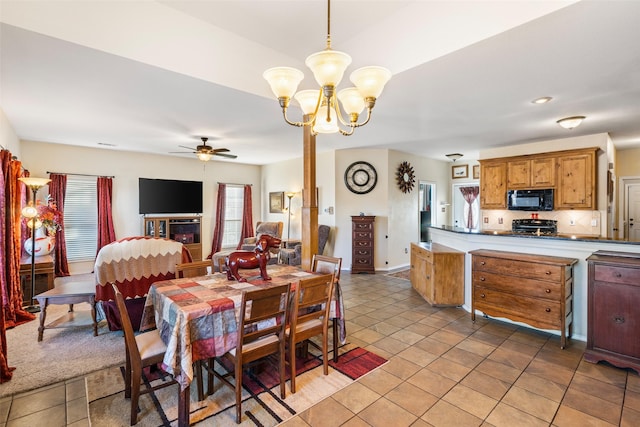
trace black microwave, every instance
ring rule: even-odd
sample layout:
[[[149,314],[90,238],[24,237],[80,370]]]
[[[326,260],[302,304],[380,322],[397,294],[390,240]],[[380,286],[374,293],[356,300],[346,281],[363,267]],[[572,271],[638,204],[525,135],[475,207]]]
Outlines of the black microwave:
[[[554,189],[528,189],[526,190],[508,190],[507,195],[508,210],[540,211],[549,211],[553,210],[554,200]]]

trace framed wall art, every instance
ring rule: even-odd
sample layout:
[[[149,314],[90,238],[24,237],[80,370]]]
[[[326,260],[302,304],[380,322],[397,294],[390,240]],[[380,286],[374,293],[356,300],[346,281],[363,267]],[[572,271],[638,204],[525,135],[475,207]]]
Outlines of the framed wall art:
[[[269,192],[269,213],[283,213],[284,207],[284,192]]]
[[[473,168],[473,179],[479,179],[480,177],[480,165],[474,165]]]
[[[462,165],[452,166],[452,179],[467,178],[468,178],[468,166],[469,165],[466,164]]]

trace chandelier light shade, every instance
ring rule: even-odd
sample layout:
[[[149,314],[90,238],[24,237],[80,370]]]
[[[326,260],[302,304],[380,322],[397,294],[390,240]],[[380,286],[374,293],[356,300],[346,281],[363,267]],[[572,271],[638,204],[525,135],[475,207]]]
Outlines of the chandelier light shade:
[[[452,153],[450,154],[446,154],[446,157],[453,161],[454,162],[459,159],[463,157],[463,154],[457,153]]]
[[[571,116],[573,117],[569,117],[558,120],[557,123],[562,127],[570,130],[580,125],[582,122],[586,117],[584,116]]]
[[[320,89],[314,90],[305,90],[295,93],[304,76],[301,71],[290,67],[277,67],[266,70],[263,75],[269,84],[282,109],[284,120],[289,124],[295,126],[311,125],[313,134],[338,132],[347,136],[353,134],[355,129],[368,123],[377,98],[381,95],[385,85],[391,78],[391,72],[385,68],[377,66],[363,67],[351,73],[350,80],[355,86],[336,92],[336,88],[342,81],[345,71],[352,61],[348,54],[331,49],[330,23],[330,0],[327,1],[327,38],[325,50],[314,53],[307,57],[305,63],[311,70]],[[296,99],[307,121],[291,121],[286,114],[292,97]],[[366,107],[367,112],[365,120],[358,122],[360,115]]]

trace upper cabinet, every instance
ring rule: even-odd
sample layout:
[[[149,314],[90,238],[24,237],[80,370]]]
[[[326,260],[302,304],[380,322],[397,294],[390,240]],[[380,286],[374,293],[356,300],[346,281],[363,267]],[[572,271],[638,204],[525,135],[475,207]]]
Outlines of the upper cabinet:
[[[543,188],[553,188],[555,185],[555,157],[542,157],[544,158],[524,159],[513,160],[507,162],[507,190],[516,189]]]
[[[492,160],[480,161],[481,165],[480,170],[481,175],[480,180],[480,203],[481,209],[506,209],[506,198],[507,190],[506,186],[507,170],[507,163],[502,159]]]
[[[583,151],[558,157],[557,163],[558,167],[557,173],[559,184],[556,188],[556,193],[554,203],[555,209],[596,209],[596,151],[592,150],[588,151]]]
[[[597,175],[596,164],[598,147],[590,148],[512,157],[481,160],[480,195],[481,209],[506,209],[506,191],[514,189],[545,188],[555,189],[554,209],[597,209],[596,188]]]

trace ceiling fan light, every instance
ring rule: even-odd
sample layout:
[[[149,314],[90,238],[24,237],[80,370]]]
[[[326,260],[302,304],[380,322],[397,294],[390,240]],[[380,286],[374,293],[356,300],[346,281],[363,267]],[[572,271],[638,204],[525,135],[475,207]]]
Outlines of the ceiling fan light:
[[[300,71],[294,68],[288,67],[276,67],[266,70],[263,74],[263,78],[265,78],[269,84],[274,95],[278,98],[286,97],[291,98],[295,93],[298,86],[304,77],[304,74]]]
[[[330,119],[331,120],[327,121],[327,108],[326,104],[320,106],[316,115],[315,119],[315,123],[313,127],[313,132],[320,134],[324,134],[335,133],[339,130],[336,117],[336,112],[334,108],[330,108]]]
[[[294,97],[305,115],[313,114],[315,111],[318,104],[319,94],[319,90],[303,90],[296,93]]]
[[[446,154],[446,157],[453,161],[454,162],[459,159],[463,157],[463,154],[459,153],[449,153],[451,154]]]
[[[378,98],[382,92],[386,83],[389,81],[392,75],[390,71],[384,67],[374,66],[359,68],[350,74],[350,79],[360,92],[363,98]]]
[[[562,127],[569,130],[579,126],[586,117],[584,116],[571,116],[573,117],[569,117],[558,120],[557,123],[558,124]]]
[[[212,153],[202,152],[195,153],[200,161],[206,162],[210,160],[212,156]]]
[[[350,64],[352,60],[350,56],[343,52],[327,49],[322,51],[314,53],[307,57],[305,63],[312,71],[317,82],[321,87],[328,86],[337,86],[342,79],[346,69]]]
[[[360,114],[364,110],[365,106],[365,102],[363,97],[356,87],[352,87],[341,90],[337,95],[345,111],[349,114]]]

